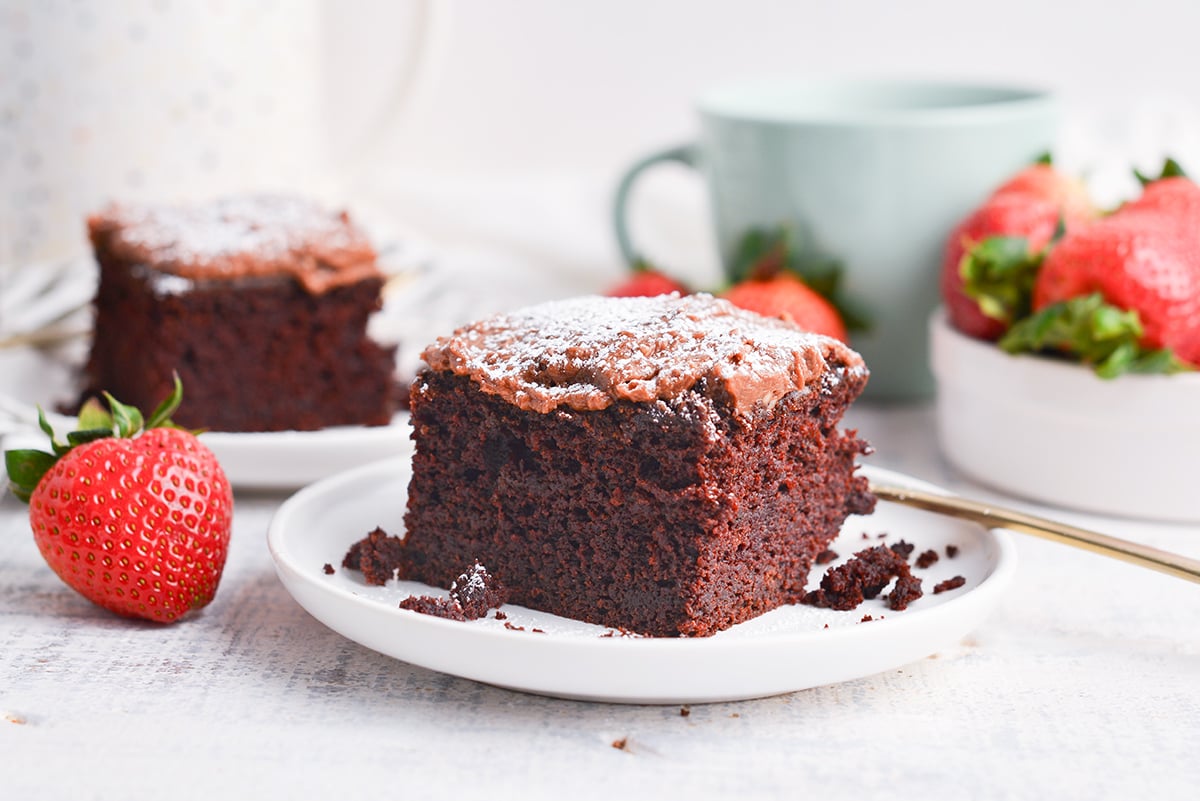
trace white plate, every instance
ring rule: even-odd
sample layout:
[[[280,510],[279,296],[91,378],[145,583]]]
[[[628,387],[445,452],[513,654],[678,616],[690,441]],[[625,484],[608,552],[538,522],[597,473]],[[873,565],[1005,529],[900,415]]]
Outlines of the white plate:
[[[399,412],[388,426],[372,427],[354,426],[334,427],[317,431],[295,431],[252,433],[206,432],[201,438],[215,454],[233,486],[240,489],[290,490],[372,461],[411,454],[410,425],[407,412]],[[0,349],[0,426],[5,448],[46,447],[47,439],[37,428],[37,405],[48,410],[47,418],[61,438],[76,427],[75,418],[48,411],[77,399],[76,367],[83,359],[82,340],[60,354],[29,348]]]
[[[881,600],[867,601],[855,611],[839,612],[803,606],[785,606],[707,638],[682,639],[605,636],[607,629],[511,605],[503,607],[507,622],[526,630],[511,630],[493,617],[462,623],[398,609],[399,601],[411,594],[445,594],[421,584],[393,581],[382,587],[366,585],[359,573],[340,567],[349,546],[378,525],[391,534],[401,534],[410,461],[394,459],[350,471],[300,490],[280,507],[269,528],[268,545],[283,584],[303,608],[334,631],[373,650],[416,665],[502,687],[565,698],[630,703],[700,703],[761,697],[850,680],[907,664],[953,644],[982,621],[998,601],[1015,568],[1015,548],[1006,532],[989,532],[976,525],[882,502],[871,517],[850,518],[833,548],[844,558],[870,545],[904,539],[916,545],[915,554],[932,547],[943,556],[931,569],[917,570],[927,594],[902,612],[891,612]],[[882,481],[930,488],[911,478],[865,467],[863,472]],[[932,595],[932,585],[956,574],[967,578],[964,588]],[[961,548],[953,560],[944,556],[948,543]],[[810,579],[810,586],[818,582],[824,568],[817,568]],[[330,576],[323,571],[326,563],[336,568]]]

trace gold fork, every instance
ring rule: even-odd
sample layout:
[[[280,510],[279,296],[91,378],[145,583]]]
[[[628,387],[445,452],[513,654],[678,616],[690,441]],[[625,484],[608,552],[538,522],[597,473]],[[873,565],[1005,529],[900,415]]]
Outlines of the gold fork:
[[[880,499],[973,521],[989,528],[1006,528],[1087,550],[1200,584],[1200,561],[1144,545],[1017,511],[952,495],[945,495],[872,481],[871,491]]]

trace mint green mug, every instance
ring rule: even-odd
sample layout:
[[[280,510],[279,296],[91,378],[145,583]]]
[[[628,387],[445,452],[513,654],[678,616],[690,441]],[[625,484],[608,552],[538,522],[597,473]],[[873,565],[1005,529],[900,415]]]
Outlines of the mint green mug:
[[[699,141],[653,153],[632,165],[619,183],[614,210],[615,232],[624,257],[632,263],[639,255],[630,237],[626,209],[633,186],[646,169],[666,161],[698,168],[706,178],[722,260],[728,265],[750,232],[787,228],[808,258],[841,263],[843,293],[869,322],[868,330],[851,334],[851,343],[864,357],[872,373],[865,397],[883,400],[916,400],[933,394],[925,323],[939,301],[939,273],[944,242],[955,224],[1009,176],[1053,148],[1058,108],[1052,95],[1035,89],[912,81],[815,80],[777,79],[721,86],[702,95],[697,104],[701,123]]]

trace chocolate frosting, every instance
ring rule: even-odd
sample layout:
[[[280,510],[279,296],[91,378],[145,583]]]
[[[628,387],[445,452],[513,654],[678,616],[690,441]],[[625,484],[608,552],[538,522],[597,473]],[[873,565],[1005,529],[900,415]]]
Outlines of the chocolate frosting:
[[[649,298],[613,298],[593,296],[551,302],[492,317],[464,327],[430,345],[421,355],[431,369],[467,376],[485,392],[498,395],[522,409],[545,413],[564,407],[576,410],[601,410],[620,400],[638,402],[671,401],[692,390],[723,401],[743,415],[758,407],[769,407],[789,392],[811,390],[841,379],[848,372],[867,372],[860,356],[838,340],[807,332],[788,321],[764,317],[705,294],[683,296],[676,294]]]
[[[87,221],[92,242],[103,239],[114,257],[189,280],[226,279],[255,276],[291,275],[313,294],[379,274],[375,252],[365,234],[342,212],[333,212],[302,198],[266,195],[228,197],[204,204],[188,206],[146,206],[113,204]]]

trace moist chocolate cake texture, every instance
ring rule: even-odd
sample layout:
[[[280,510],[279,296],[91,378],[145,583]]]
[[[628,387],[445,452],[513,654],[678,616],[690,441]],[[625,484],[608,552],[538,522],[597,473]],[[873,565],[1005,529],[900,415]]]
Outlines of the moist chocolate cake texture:
[[[395,407],[394,349],[374,342],[367,334],[368,317],[380,307],[383,278],[367,236],[342,212],[331,212],[301,198],[250,195],[185,207],[113,205],[88,220],[89,234],[100,270],[91,353],[85,369],[85,395],[105,391],[142,408],[152,408],[166,394],[177,371],[189,397],[175,420],[185,427],[232,431],[308,430],[343,424],[383,425],[390,421]]]
[[[356,554],[380,577],[391,573],[440,586],[478,559],[508,588],[510,602],[580,620],[657,636],[706,636],[783,604],[799,602],[813,561],[828,547],[848,514],[869,512],[875,503],[854,462],[868,447],[852,432],[839,430],[838,422],[869,377],[861,358],[841,342],[802,331],[792,324],[739,310],[724,301],[700,295],[650,298],[581,298],[544,304],[477,322],[435,342],[422,354],[427,365],[414,382],[411,403],[415,448],[402,546],[378,541],[387,554]]]

